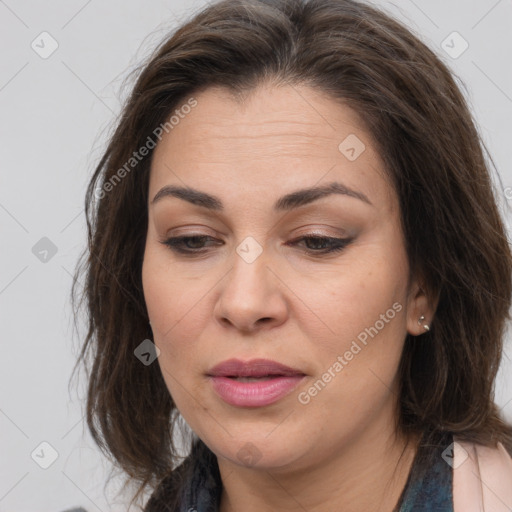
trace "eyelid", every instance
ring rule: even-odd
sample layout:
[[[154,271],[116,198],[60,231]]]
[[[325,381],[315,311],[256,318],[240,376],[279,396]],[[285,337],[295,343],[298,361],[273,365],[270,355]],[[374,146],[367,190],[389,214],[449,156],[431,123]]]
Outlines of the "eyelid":
[[[349,238],[350,234],[346,231],[348,230],[330,228],[335,231],[334,233],[329,231],[323,231],[322,228],[308,228],[307,230],[305,227],[303,232],[301,227],[301,230],[296,233],[294,233],[293,237],[308,236],[314,236],[330,238]]]
[[[312,234],[304,234],[289,241],[285,244],[286,246],[299,247],[301,251],[305,256],[317,258],[326,258],[330,256],[335,256],[342,253],[349,246],[354,242],[355,237],[338,237],[326,236],[310,233]],[[178,256],[191,259],[206,256],[210,253],[209,247],[223,245],[224,243],[213,237],[206,235],[191,234],[172,237],[159,241]],[[312,240],[327,241],[327,247],[318,249],[309,249],[306,247],[300,247],[300,242]],[[206,247],[194,248],[183,248],[187,241],[193,239],[203,239],[202,242],[213,241],[214,243]]]
[[[292,242],[301,238],[311,238],[342,239],[349,240],[355,237],[350,235],[345,231],[341,229],[342,233],[334,234],[327,233],[317,230],[308,230],[303,232],[299,232],[291,236],[290,240],[287,242]],[[161,241],[164,242],[169,239],[182,238],[208,238],[218,240],[218,236],[209,234],[203,232],[185,231],[187,232],[167,233]]]
[[[317,224],[307,224],[300,227],[297,232],[299,236],[311,236],[315,235],[329,237],[348,237],[353,235],[352,230],[345,229],[338,227],[323,225],[325,226],[320,226]],[[207,226],[198,224],[198,225],[181,226],[168,231],[166,236],[229,236],[218,229],[213,229]],[[196,229],[201,232],[195,232]],[[202,230],[208,230],[208,233]],[[296,236],[295,233],[290,236]]]

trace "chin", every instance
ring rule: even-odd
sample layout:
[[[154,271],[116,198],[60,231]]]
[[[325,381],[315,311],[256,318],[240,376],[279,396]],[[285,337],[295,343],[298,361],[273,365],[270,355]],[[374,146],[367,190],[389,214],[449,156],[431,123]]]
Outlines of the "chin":
[[[247,436],[247,434],[239,437],[234,436],[227,438],[223,444],[217,442],[211,443],[206,438],[204,441],[215,454],[220,458],[227,459],[232,463],[243,467],[267,470],[280,468],[291,465],[297,460],[298,454],[294,444],[289,441],[287,443],[282,437],[276,437],[272,443],[268,437],[268,431],[259,435]]]

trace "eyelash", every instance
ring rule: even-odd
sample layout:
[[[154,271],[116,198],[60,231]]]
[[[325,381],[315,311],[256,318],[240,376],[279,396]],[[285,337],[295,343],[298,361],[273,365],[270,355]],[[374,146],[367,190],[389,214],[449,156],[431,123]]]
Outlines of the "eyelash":
[[[313,240],[317,242],[324,241],[328,241],[330,246],[328,249],[323,249],[319,250],[313,249],[304,249],[305,252],[310,254],[319,256],[341,252],[343,250],[354,240],[350,238],[345,239],[341,238],[318,236],[303,236],[293,241],[293,245],[297,245],[297,242],[305,240]],[[188,235],[190,236],[172,237],[160,242],[167,246],[174,252],[192,257],[201,255],[206,253],[208,251],[197,249],[184,249],[183,246],[187,240],[197,240],[204,241],[207,239],[214,239],[206,235]]]

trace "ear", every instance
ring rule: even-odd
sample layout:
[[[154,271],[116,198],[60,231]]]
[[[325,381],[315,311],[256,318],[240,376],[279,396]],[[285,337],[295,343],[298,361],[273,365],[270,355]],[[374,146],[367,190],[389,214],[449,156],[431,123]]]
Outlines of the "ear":
[[[418,280],[414,280],[410,288],[407,306],[407,332],[414,336],[419,336],[429,331],[432,323],[437,306],[439,297],[433,297],[426,291],[426,287]]]

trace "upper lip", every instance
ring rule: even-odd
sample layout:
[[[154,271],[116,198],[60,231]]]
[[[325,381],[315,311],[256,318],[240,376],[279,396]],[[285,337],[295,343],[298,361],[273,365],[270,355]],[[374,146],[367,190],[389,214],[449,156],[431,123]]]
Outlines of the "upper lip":
[[[229,359],[218,364],[209,370],[208,375],[220,377],[262,377],[271,375],[282,376],[290,376],[305,375],[302,371],[290,367],[269,359],[255,359],[244,361],[237,359]]]

